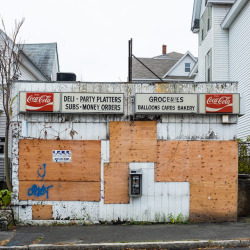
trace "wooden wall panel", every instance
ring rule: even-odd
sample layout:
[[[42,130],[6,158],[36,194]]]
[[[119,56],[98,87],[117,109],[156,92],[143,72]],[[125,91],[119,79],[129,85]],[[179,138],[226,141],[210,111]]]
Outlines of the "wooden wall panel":
[[[44,176],[44,180],[49,181],[100,181],[101,146],[101,141],[80,141],[62,140],[64,141],[56,140],[25,140],[19,140],[19,180],[41,180],[41,176],[38,175],[38,170],[42,176],[44,173],[43,164],[46,164],[46,175]],[[53,162],[52,155],[52,150],[71,150],[72,156],[72,162],[68,163],[61,163]]]
[[[237,221],[237,195],[238,186],[237,181],[202,181],[198,182],[192,182],[190,185],[190,218],[189,218],[191,222],[214,222],[233,221]]]
[[[237,221],[237,201],[238,155],[238,143],[235,141],[158,141],[158,162],[155,171],[155,180],[159,182],[179,182],[181,181],[190,182],[190,220],[203,222],[208,221]]]
[[[143,121],[127,122],[121,121],[123,122],[110,122],[110,162],[157,162],[157,121]]]
[[[38,181],[19,181],[19,200],[25,200],[48,201],[100,201],[100,182],[69,182],[47,181],[42,182]]]
[[[52,205],[32,205],[32,220],[52,220],[53,218],[53,216]]]
[[[158,141],[158,159],[155,172],[155,180],[162,182],[171,181],[169,182],[182,181],[197,181],[202,180],[206,181],[228,180],[236,180],[238,175],[238,147],[236,141]]]
[[[104,189],[104,203],[107,204],[128,204],[129,202],[129,164],[127,163],[111,163],[109,164],[104,164],[104,184],[105,182]]]

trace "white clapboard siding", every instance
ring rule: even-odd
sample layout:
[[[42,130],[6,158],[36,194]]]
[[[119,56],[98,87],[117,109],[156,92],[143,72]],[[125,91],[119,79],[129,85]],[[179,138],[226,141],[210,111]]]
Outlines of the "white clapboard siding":
[[[237,132],[236,124],[231,124],[227,126],[222,124],[205,124],[207,123],[202,124],[182,123],[184,124],[176,123],[157,123],[157,139],[160,140],[206,140],[210,139],[217,140],[235,140]]]
[[[72,127],[72,123],[66,123],[68,122],[62,123],[46,123],[28,122],[27,125],[27,136],[28,138],[45,139],[53,139],[68,140],[72,139],[71,134]]]
[[[215,81],[228,81],[229,79],[229,40],[228,30],[224,29],[221,28],[221,24],[229,10],[231,6],[219,5],[215,5],[212,10],[212,16],[213,36],[212,59],[212,80]]]
[[[189,182],[154,182],[154,163],[130,163],[129,168],[133,170],[140,169],[142,170],[142,196],[137,198],[130,197],[130,204],[104,204],[104,189],[103,174],[104,168],[102,163],[101,173],[102,183],[101,190],[102,198],[99,207],[99,213],[100,221],[141,221],[162,222],[169,221],[169,215],[172,214],[175,218],[181,213],[186,221],[189,217]],[[105,144],[101,149],[105,150]],[[103,154],[101,155],[105,158],[108,158]]]
[[[250,90],[249,86],[250,82],[250,48],[249,44],[250,38],[250,31],[249,33],[250,25],[250,2],[248,1],[247,3],[229,28],[229,47],[230,51],[229,56],[230,64],[230,81],[239,81],[239,92],[245,95],[245,102],[246,114],[239,118],[238,129],[238,138],[246,139],[247,136],[250,135]]]
[[[73,123],[74,139],[77,140],[103,140],[107,139],[107,123]]]

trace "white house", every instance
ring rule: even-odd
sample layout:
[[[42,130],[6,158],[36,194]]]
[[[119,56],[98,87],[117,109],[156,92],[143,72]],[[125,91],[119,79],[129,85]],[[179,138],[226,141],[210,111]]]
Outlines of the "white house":
[[[250,1],[244,0],[194,0],[191,29],[193,32],[198,34],[199,45],[198,54],[198,61],[190,75],[195,76],[195,81],[197,82],[226,81],[237,81],[239,85],[239,92],[245,96],[245,115],[239,118],[237,137],[245,139],[250,133],[250,128],[249,124],[250,120],[250,89],[248,85],[250,80],[250,36],[249,32],[250,22]]]
[[[162,49],[162,55],[157,56],[152,58],[133,58],[132,63],[132,81],[135,82],[137,81],[156,82],[160,81],[160,77],[164,81],[193,81],[192,76],[190,79],[189,75],[197,60],[197,58],[193,56],[191,52],[187,51],[185,54],[174,52],[167,53],[167,46],[163,44]]]
[[[46,43],[44,44],[23,44],[21,52],[21,57],[20,74],[17,76],[19,80],[24,81],[46,81],[44,82],[52,81],[56,81],[57,74],[59,71],[59,64],[57,47],[57,43]],[[4,152],[5,130],[6,117],[2,107],[2,103],[0,101],[0,181],[5,181],[4,164],[4,160],[3,156]],[[4,32],[0,29],[0,39],[9,39]]]

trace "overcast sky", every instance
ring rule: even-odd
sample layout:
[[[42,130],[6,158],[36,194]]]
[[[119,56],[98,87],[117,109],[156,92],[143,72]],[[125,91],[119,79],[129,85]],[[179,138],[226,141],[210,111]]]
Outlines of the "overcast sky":
[[[195,57],[198,54],[197,49],[198,45],[197,36],[190,31],[192,14],[193,0],[41,0],[2,0],[1,3],[0,13],[5,22],[6,26],[10,32],[13,28],[16,20],[21,20],[22,16],[26,19],[20,33],[20,38],[26,43],[44,43],[57,42],[58,46],[60,72],[74,72],[77,76],[77,80],[88,81],[111,81],[118,82],[127,80],[128,64],[128,40],[133,37],[133,54],[138,57],[152,57],[162,54],[162,44],[167,44],[167,52],[174,51],[184,53],[189,50]]]

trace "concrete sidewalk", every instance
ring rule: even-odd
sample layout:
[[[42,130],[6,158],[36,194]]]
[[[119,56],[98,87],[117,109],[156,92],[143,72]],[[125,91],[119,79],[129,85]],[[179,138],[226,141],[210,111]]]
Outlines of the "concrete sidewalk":
[[[200,223],[198,224],[164,224],[142,225],[115,225],[67,226],[18,226],[12,230],[7,232],[0,232],[0,241],[1,249],[18,249],[19,247],[22,249],[109,249],[124,249],[128,248],[133,249],[190,249],[210,247],[250,247],[250,223]]]

